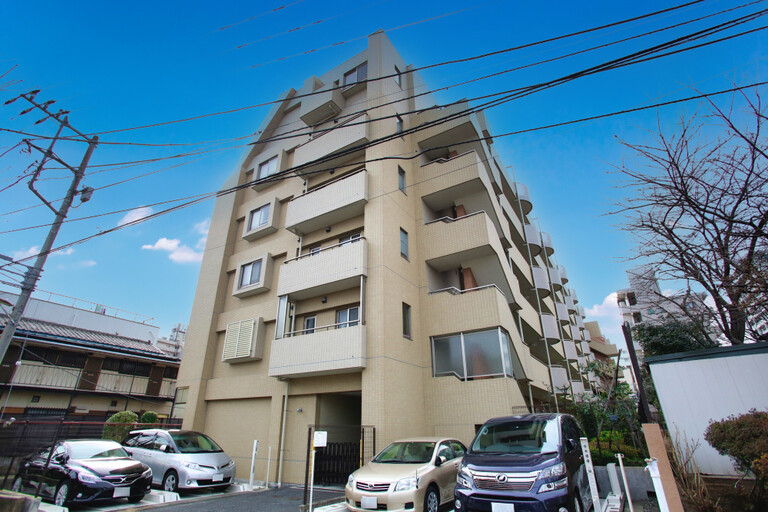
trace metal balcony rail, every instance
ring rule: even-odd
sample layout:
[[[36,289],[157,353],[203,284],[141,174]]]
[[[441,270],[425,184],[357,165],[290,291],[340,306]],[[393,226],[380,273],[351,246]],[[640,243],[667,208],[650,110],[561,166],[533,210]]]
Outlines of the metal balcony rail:
[[[302,198],[312,193],[322,189],[338,182],[342,181],[355,175],[361,172],[366,172],[366,168],[362,167],[344,175],[324,183],[304,193],[293,198],[290,202],[294,201],[300,198]]]
[[[362,112],[349,118],[344,121],[339,123],[331,129],[322,130],[322,132],[318,134],[310,133],[310,140],[296,147],[298,147],[311,142],[348,124],[360,117],[366,115],[366,112]],[[351,85],[356,85],[355,83]]]
[[[358,241],[365,240],[365,237],[361,236],[361,237],[356,238],[335,244],[331,246],[325,247],[317,251],[298,256],[284,261],[283,264],[287,264],[287,263],[305,258],[314,256],[322,252],[336,248],[346,245],[358,242]]]
[[[455,217],[445,216],[425,223],[425,225],[429,225],[437,222],[450,223],[454,222],[470,217],[481,214],[486,214],[485,210],[480,210],[475,212],[469,213],[463,216],[454,218]]]
[[[456,156],[446,158],[442,157],[437,158],[426,163],[419,166],[422,167],[435,163],[445,163],[449,161],[463,156],[470,153],[477,152],[474,150],[468,150],[463,153],[455,155]]]
[[[354,320],[343,322],[318,326],[312,328],[297,330],[286,332],[284,337],[288,337],[306,334],[312,334],[319,331],[325,331],[335,329],[358,326],[362,324],[360,320]]]
[[[455,295],[460,295],[465,293],[470,292],[491,288],[495,288],[502,296],[505,296],[504,292],[495,284],[490,284],[476,287],[462,290],[455,287],[449,287],[427,292],[429,295],[446,292]]]

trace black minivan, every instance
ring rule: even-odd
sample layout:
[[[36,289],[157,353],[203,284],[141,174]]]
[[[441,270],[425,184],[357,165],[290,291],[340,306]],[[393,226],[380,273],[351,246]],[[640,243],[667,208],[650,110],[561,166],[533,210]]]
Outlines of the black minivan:
[[[455,512],[586,512],[593,506],[580,442],[583,432],[575,419],[568,414],[532,414],[495,418],[488,421],[480,428],[462,460],[455,490]]]

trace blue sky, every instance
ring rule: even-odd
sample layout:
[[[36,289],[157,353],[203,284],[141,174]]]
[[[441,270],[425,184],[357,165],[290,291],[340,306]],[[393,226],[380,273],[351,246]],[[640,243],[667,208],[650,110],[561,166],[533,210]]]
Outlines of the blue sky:
[[[41,89],[38,100],[56,99],[55,106],[71,111],[70,123],[83,133],[105,132],[239,109],[233,113],[155,127],[100,135],[84,184],[96,188],[93,199],[71,211],[70,219],[121,211],[63,225],[56,246],[72,242],[179,203],[153,204],[215,191],[233,170],[243,151],[244,138],[257,129],[269,107],[243,108],[276,99],[285,89],[300,87],[307,76],[321,74],[366,48],[366,35],[383,28],[405,60],[417,67],[521,45],[672,7],[683,2],[459,2],[277,0],[260,2],[63,2],[5,2],[0,20],[0,76],[0,103],[32,89]],[[697,112],[703,105],[694,102],[602,120],[496,139],[494,143],[511,176],[529,186],[534,202],[533,215],[554,240],[557,262],[565,266],[590,320],[598,320],[613,342],[621,341],[611,292],[626,286],[624,258],[632,253],[632,240],[616,227],[620,219],[604,216],[621,194],[613,166],[636,160],[616,139],[649,143],[658,125],[671,130],[678,118]],[[91,240],[50,256],[38,288],[152,317],[166,336],[175,323],[188,323],[213,201],[207,201]],[[685,97],[752,82],[766,76],[766,32],[758,32],[693,51],[585,78],[485,111],[494,135]],[[424,70],[421,75],[432,89],[566,54],[743,5],[737,2],[708,0],[662,16],[498,56]],[[437,101],[450,102],[549,80],[757,10],[765,6],[758,4],[651,36],[436,93]],[[22,183],[0,192],[0,254],[16,257],[34,253],[44,240],[47,228],[13,231],[51,222],[53,214]],[[16,135],[0,131],[0,189],[13,184],[38,155],[21,153]],[[22,100],[0,108],[0,127],[51,136],[56,130],[50,121],[34,127],[38,114],[19,116]],[[48,199],[63,198],[70,179],[65,170],[45,170],[39,188]],[[81,161],[84,144],[63,143],[55,150],[70,163]],[[117,145],[106,142],[190,145],[164,146]],[[765,24],[761,18],[728,34]],[[169,158],[186,152],[203,152],[193,156]],[[156,159],[144,164],[106,165]],[[12,282],[9,275],[0,273],[0,281]]]

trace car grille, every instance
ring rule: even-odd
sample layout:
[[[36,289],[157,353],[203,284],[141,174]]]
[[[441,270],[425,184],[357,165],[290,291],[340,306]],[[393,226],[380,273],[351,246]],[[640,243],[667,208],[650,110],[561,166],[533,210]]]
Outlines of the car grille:
[[[378,504],[376,510],[380,511],[384,511],[388,510],[387,504]],[[355,504],[357,508],[362,508],[361,502],[357,501]]]
[[[126,486],[132,484],[140,478],[140,475],[123,475],[121,476],[108,476],[102,477],[102,479],[116,486]]]
[[[356,487],[358,490],[372,492],[385,492],[389,489],[390,483],[370,483],[357,481],[356,483]]]
[[[485,472],[472,472],[473,479],[477,488],[482,490],[517,491],[529,491],[532,487],[539,473],[539,471],[526,473],[507,473]]]
[[[201,486],[214,485],[225,485],[230,483],[230,478],[228,477],[219,481],[215,481],[211,479],[200,479],[196,480],[197,484]]]

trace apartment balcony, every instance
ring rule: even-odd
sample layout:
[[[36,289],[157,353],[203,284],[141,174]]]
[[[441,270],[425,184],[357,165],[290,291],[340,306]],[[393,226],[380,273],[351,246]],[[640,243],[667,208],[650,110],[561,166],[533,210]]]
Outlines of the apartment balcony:
[[[487,164],[482,160],[474,149],[449,159],[440,158],[424,165],[419,169],[418,182],[416,193],[433,211],[441,211],[463,203],[465,198],[471,198],[472,211],[483,211],[490,217],[500,238],[511,239],[510,231],[492,184],[492,175]]]
[[[315,91],[314,94],[302,98],[301,103],[300,119],[308,126],[312,126],[338,115],[342,110],[345,104],[345,99],[340,89],[333,89],[326,91]]]
[[[99,376],[97,385],[97,389],[104,390],[110,392],[133,394],[145,394],[149,380],[149,377],[139,377],[132,375],[127,375],[109,371],[102,371]]]
[[[562,282],[560,274],[558,269],[554,267],[550,267],[549,270],[550,279],[553,287],[556,292],[562,290]]]
[[[567,275],[566,268],[562,265],[558,265],[558,270],[563,285],[567,284],[569,280]]]
[[[569,313],[575,313],[577,312],[577,308],[574,302],[573,296],[571,295],[566,295],[565,298],[565,302]]]
[[[290,378],[337,374],[362,371],[366,366],[366,327],[362,325],[347,326],[331,325],[324,328],[315,328],[314,332],[295,335],[273,340],[271,349],[268,376],[273,377],[290,377]]]
[[[577,327],[581,330],[585,330],[585,326],[584,324],[583,317],[582,316],[577,314],[576,317],[576,323]]]
[[[574,395],[582,394],[585,393],[585,387],[582,381],[578,380],[579,381],[571,381],[571,385],[573,390]]]
[[[277,291],[278,296],[288,295],[297,300],[355,287],[359,285],[361,276],[367,275],[367,242],[363,237],[352,242],[346,242],[325,248],[318,252],[305,255],[285,261],[280,267]]]
[[[541,319],[543,327],[545,340],[549,343],[556,343],[560,341],[560,329],[557,321],[554,315],[546,313],[541,313]]]
[[[554,248],[552,242],[551,236],[547,232],[542,232],[541,237],[543,245],[546,251],[547,256],[551,256],[554,252]]]
[[[447,145],[457,141],[474,139],[480,136],[481,129],[473,125],[471,114],[462,114],[471,108],[467,101],[461,101],[456,103],[442,107],[429,109],[418,113],[414,122],[414,126],[436,123],[428,127],[424,127],[419,131],[415,133],[419,145],[425,148]]]
[[[532,357],[528,357],[525,363],[526,365],[525,371],[527,379],[530,380],[531,385],[544,390],[549,389],[550,385],[550,377],[547,365]]]
[[[567,306],[563,303],[555,302],[557,317],[561,325],[565,326],[570,323],[570,317],[567,310]]]
[[[566,368],[558,366],[552,366],[551,368],[553,391],[557,394],[569,394],[571,386],[569,382]]]
[[[518,196],[518,198],[523,208],[524,215],[528,215],[532,209],[531,195],[527,186],[521,183],[515,183],[513,184]]]
[[[496,285],[488,285],[468,290],[460,290],[453,288],[432,291],[428,294],[426,303],[427,307],[426,315],[422,315],[426,322],[426,329],[430,335],[481,330],[501,326],[507,330],[514,332],[515,328],[515,322],[509,307],[507,297]]]
[[[583,334],[583,338],[587,341],[591,341],[591,332],[590,334],[589,330],[585,329]]]
[[[542,248],[542,244],[541,237],[538,230],[535,225],[531,224],[526,224],[525,229],[526,239],[532,255],[534,257],[538,256],[541,252]]]
[[[286,229],[298,235],[303,235],[362,214],[368,199],[368,173],[364,169],[330,182],[292,199],[287,205],[286,218]]]
[[[297,147],[294,153],[294,166],[302,166],[296,173],[308,172],[321,168],[331,167],[341,160],[332,157],[333,154],[351,150],[356,147],[367,143],[370,139],[370,127],[367,114],[361,114],[347,120],[343,123],[336,125],[334,129],[322,133]],[[323,157],[323,162],[312,163]],[[343,155],[338,156],[343,159]],[[361,146],[360,151],[364,150]]]
[[[533,265],[532,270],[534,281],[534,286],[536,290],[540,297],[548,297],[551,293],[550,284],[547,269],[542,267],[534,266]]]
[[[592,352],[596,352],[606,357],[614,357],[618,355],[618,350],[616,345],[597,341],[589,341],[589,346]]]
[[[479,285],[493,284],[497,286],[505,296],[509,304],[515,304],[514,290],[518,289],[517,280],[508,263],[507,254],[502,245],[492,220],[486,213],[481,211],[455,219],[447,217],[425,224],[420,247],[426,263],[439,272],[454,270],[461,266],[470,267]]]
[[[577,359],[578,364],[580,368],[582,368],[586,366],[587,362],[587,358],[583,356],[578,356]]]
[[[573,341],[569,340],[564,340],[564,347],[565,351],[566,359],[574,361],[577,360],[578,354],[576,349],[576,345]]]

